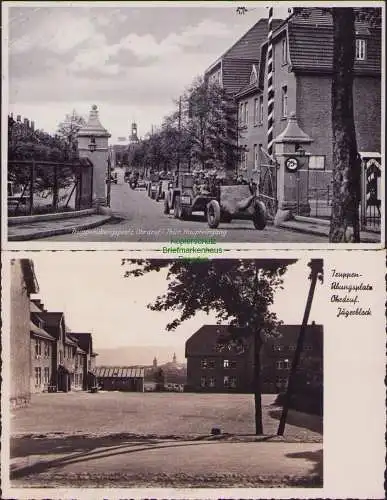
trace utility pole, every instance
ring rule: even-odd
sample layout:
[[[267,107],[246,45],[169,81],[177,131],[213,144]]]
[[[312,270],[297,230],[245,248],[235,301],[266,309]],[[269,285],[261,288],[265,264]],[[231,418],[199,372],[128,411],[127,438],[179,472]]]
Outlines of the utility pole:
[[[311,274],[310,276],[311,282],[305,309],[302,323],[292,364],[286,393],[282,413],[279,424],[277,435],[282,436],[284,433],[288,412],[294,388],[296,372],[299,364],[301,354],[303,349],[303,345],[307,326],[314,295],[317,279],[323,275],[323,263],[322,259],[311,259],[309,265],[311,269]]]
[[[180,168],[180,163],[181,143],[181,126],[182,102],[181,95],[179,98],[179,102],[178,121],[178,149],[177,154],[178,152],[177,165],[177,177],[179,176]]]

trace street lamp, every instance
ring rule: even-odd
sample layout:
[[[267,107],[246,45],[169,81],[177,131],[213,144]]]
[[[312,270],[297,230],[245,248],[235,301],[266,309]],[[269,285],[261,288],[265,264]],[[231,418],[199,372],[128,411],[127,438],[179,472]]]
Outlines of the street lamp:
[[[88,148],[91,153],[92,151],[92,153],[96,151],[96,140],[94,136],[91,136],[90,139],[90,143],[88,144]]]

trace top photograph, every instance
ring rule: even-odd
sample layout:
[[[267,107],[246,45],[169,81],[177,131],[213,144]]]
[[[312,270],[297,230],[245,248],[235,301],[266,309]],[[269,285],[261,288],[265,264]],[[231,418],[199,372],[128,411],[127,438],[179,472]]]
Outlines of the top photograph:
[[[384,245],[384,93],[385,77],[383,38],[385,34],[384,2],[344,3],[344,8],[328,2],[316,7],[280,2],[271,4],[226,2],[78,2],[3,2],[3,96],[2,173],[8,184],[2,186],[3,229],[6,248],[58,248],[57,242],[66,243],[66,248],[106,248],[106,243],[125,248],[200,241],[230,247],[331,247],[361,244],[369,249]]]

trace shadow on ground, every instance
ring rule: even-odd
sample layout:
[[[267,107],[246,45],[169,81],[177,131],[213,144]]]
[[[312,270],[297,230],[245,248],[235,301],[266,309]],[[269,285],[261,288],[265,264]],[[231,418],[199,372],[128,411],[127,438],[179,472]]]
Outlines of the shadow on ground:
[[[323,418],[319,416],[303,413],[290,411],[288,412],[286,424],[294,426],[304,428],[322,435],[323,433]],[[271,418],[278,420],[280,420],[282,412],[282,408],[276,408],[268,411]]]
[[[197,446],[210,445],[214,442],[172,443],[155,443],[149,442],[147,445],[133,449],[127,449],[131,447],[139,446],[139,442],[130,441],[114,446],[110,444],[106,443],[104,448],[100,445],[98,448],[97,443],[88,443],[83,450],[78,444],[78,453],[74,453],[68,456],[57,458],[52,460],[40,461],[34,464],[12,470],[10,471],[10,479],[18,479],[33,474],[40,474],[48,471],[54,468],[96,459],[101,459],[109,457],[146,451],[152,451],[156,449],[180,447],[185,446]],[[57,447],[50,448],[50,454],[61,453],[66,453],[65,445]],[[29,446],[28,455],[32,454]],[[71,447],[71,451],[74,451],[74,447]],[[49,444],[45,441],[46,446]],[[45,452],[47,454],[47,446]]]
[[[323,449],[315,451],[309,451],[289,453],[285,455],[286,457],[299,459],[302,458],[310,462],[314,463],[314,467],[312,471],[311,470],[311,475],[315,476],[317,479],[321,480],[321,485],[322,487],[323,475]]]

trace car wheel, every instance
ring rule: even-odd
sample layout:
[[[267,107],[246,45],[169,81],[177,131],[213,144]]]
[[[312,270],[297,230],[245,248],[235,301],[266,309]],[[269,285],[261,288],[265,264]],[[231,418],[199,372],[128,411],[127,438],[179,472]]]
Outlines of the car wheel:
[[[219,203],[215,200],[212,200],[207,206],[207,222],[209,227],[212,228],[217,228],[220,222],[221,212]]]
[[[255,205],[254,210],[253,218],[252,218],[255,229],[259,230],[263,230],[266,226],[267,220],[266,212],[266,208],[263,202],[261,201],[257,201]]]

